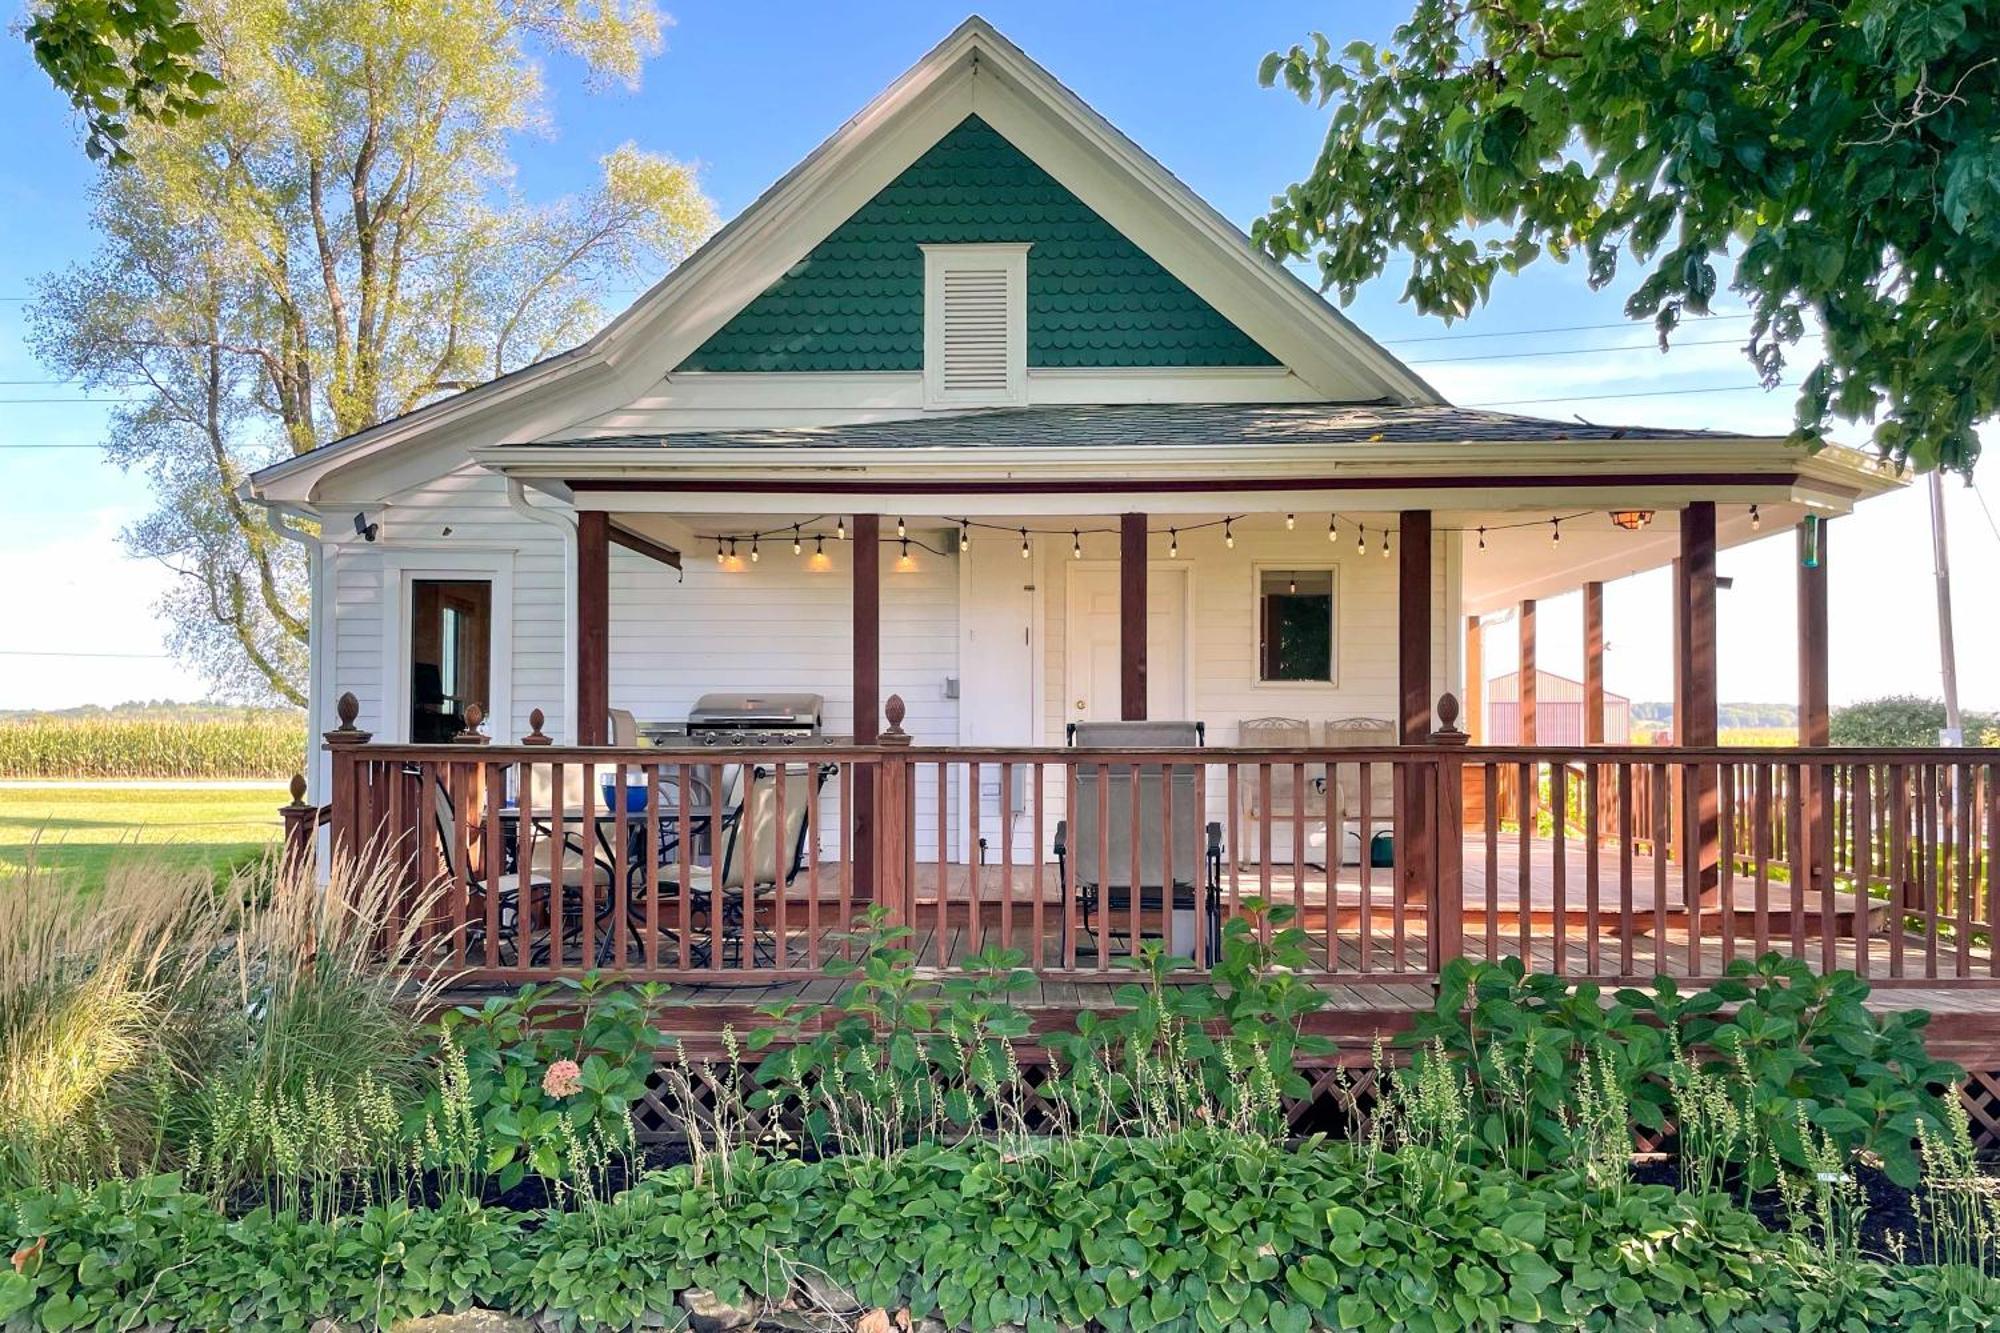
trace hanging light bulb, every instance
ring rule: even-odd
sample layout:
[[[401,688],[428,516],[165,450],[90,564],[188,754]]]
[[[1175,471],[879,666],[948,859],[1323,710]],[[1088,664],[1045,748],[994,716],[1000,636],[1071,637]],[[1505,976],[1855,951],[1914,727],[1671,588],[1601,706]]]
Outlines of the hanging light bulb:
[[[816,537],[816,556],[824,556],[824,535],[819,533]]]
[[[1080,540],[1080,532],[1073,528],[1073,559],[1080,559],[1082,555]]]
[[[729,538],[729,557],[734,560],[737,555],[737,539],[733,536]]]
[[[900,540],[907,536],[907,532],[905,520],[899,516],[897,524],[897,535]]]
[[[719,565],[724,563],[726,559],[722,537],[718,536],[716,539],[716,560]]]
[[[838,517],[836,525],[836,539],[840,541],[846,540],[846,533],[844,517]]]
[[[1233,529],[1232,524],[1233,520],[1226,517],[1224,521],[1225,537],[1225,546],[1233,550],[1234,544]]]
[[[1356,529],[1356,539],[1355,550],[1357,555],[1365,554],[1366,550],[1365,537],[1365,528],[1357,524]]]
[[[798,555],[802,553],[802,539],[800,525],[794,524],[794,536],[792,544],[792,550],[794,555]]]
[[[1759,530],[1761,526],[1761,518],[1758,505],[1752,504],[1750,507],[1749,512],[1753,531]]]
[[[1031,554],[1031,549],[1027,531],[1024,526],[1020,531],[1021,539],[1021,543],[1020,554],[1022,559],[1028,559]]]
[[[1561,541],[1560,522],[1560,518],[1551,518],[1551,525],[1552,530],[1551,537],[1551,543],[1552,547],[1560,546]]]
[[[1288,584],[1288,592],[1291,594],[1296,594],[1298,590],[1296,575],[1294,574],[1289,577]]]
[[[1386,558],[1390,556],[1390,542],[1389,531],[1385,528],[1382,535],[1382,541],[1380,550],[1383,557]]]
[[[1170,528],[1170,540],[1169,555],[1171,559],[1178,559],[1178,538],[1177,529]]]
[[[1287,513],[1285,517],[1285,526],[1288,531],[1295,529],[1295,515],[1292,513]]]
[[[1329,542],[1336,542],[1338,538],[1337,527],[1337,515],[1330,513],[1327,531],[1327,535]]]
[[[752,563],[756,563],[759,559],[759,554],[758,537],[753,534],[750,551],[749,558]]]
[[[910,550],[910,543],[908,538],[905,536],[899,539],[900,543],[900,558],[904,561],[909,560]]]
[[[1478,528],[1478,550],[1483,551],[1487,550],[1486,533],[1486,529],[1482,526]]]
[[[969,550],[969,521],[962,521],[959,548],[961,552]]]

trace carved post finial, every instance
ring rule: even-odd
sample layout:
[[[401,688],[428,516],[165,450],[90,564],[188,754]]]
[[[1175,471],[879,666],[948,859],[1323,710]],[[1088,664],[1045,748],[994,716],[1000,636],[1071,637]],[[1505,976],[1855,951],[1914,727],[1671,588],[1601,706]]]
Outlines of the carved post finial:
[[[524,737],[522,743],[526,745],[540,746],[552,745],[552,739],[543,733],[545,717],[543,710],[536,708],[529,713],[531,733]]]
[[[479,728],[485,716],[483,708],[477,703],[467,704],[464,714],[465,727],[453,738],[455,743],[464,744],[485,744],[490,739],[480,732]]]
[[[305,806],[305,796],[308,784],[305,776],[301,773],[295,773],[290,780],[289,787],[292,808],[299,808]]]
[[[891,694],[885,704],[884,710],[889,726],[880,736],[880,743],[886,745],[907,745],[911,743],[911,736],[901,727],[906,714],[906,705],[900,694]]]
[[[1465,745],[1470,737],[1456,726],[1460,713],[1460,703],[1454,694],[1447,692],[1439,698],[1436,708],[1436,716],[1439,724],[1430,737],[1430,743],[1440,745]]]
[[[323,735],[328,746],[337,746],[365,744],[371,737],[371,733],[360,729],[355,725],[359,710],[358,698],[351,691],[342,693],[336,701],[335,711],[339,726]]]

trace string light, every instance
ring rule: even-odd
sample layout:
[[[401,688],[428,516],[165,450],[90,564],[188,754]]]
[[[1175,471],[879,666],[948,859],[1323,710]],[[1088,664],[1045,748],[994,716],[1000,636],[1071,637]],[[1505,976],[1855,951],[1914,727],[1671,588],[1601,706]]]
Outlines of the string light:
[[[751,541],[751,545],[749,558],[752,563],[756,563],[759,559],[759,553],[758,538],[753,534]]]
[[[1177,529],[1169,528],[1170,540],[1169,553],[1170,559],[1177,559],[1179,554]]]
[[[1224,528],[1225,546],[1233,550],[1234,542],[1232,520],[1226,518],[1224,521]]]
[[[820,534],[816,536],[816,556],[824,556],[824,535]]]
[[[1024,526],[1020,531],[1021,539],[1020,555],[1023,560],[1030,558],[1031,550],[1027,531]]]
[[[1298,588],[1295,573],[1289,577],[1288,584],[1288,593],[1293,594],[1297,594]]]
[[[844,517],[837,518],[836,525],[836,540],[841,541],[846,541],[846,531],[844,521]]]
[[[736,558],[737,552],[737,543],[736,538],[732,537],[729,540],[729,555],[732,559]]]
[[[910,543],[906,535],[900,538],[900,558],[906,561],[909,559]]]
[[[1385,528],[1382,533],[1381,554],[1384,558],[1388,558],[1391,553],[1389,531]]]
[[[1478,530],[1478,550],[1483,551],[1487,550],[1486,533],[1485,527],[1481,526]]]
[[[1285,517],[1285,526],[1288,531],[1295,529],[1295,515],[1292,513],[1287,513]]]
[[[1749,511],[1753,532],[1759,530],[1761,526],[1761,518],[1758,505],[1751,504]]]
[[[716,539],[716,560],[719,565],[725,563],[726,559],[722,537],[718,536]]]
[[[792,551],[795,556],[802,553],[801,525],[793,524],[793,532]]]
[[[903,539],[907,537],[907,533],[906,524],[904,518],[899,517],[897,523],[897,535],[899,539]]]
[[[969,523],[962,521],[959,543],[959,548],[961,552],[969,550]]]
[[[1355,549],[1357,556],[1366,554],[1365,533],[1365,528],[1357,523]]]
[[[1074,528],[1072,532],[1073,542],[1073,559],[1080,559],[1082,555],[1080,540],[1080,532]]]
[[[1327,530],[1327,536],[1330,543],[1337,542],[1338,538],[1337,527],[1337,515],[1330,512]]]
[[[1550,520],[1551,526],[1551,544],[1553,548],[1561,544],[1560,518],[1553,518]]]

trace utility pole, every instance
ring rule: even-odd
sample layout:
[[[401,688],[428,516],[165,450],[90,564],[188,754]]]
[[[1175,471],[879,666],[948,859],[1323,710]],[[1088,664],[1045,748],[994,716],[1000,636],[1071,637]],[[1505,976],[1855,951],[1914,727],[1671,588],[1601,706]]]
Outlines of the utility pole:
[[[1949,573],[1949,560],[1943,488],[1941,471],[1935,468],[1929,475],[1929,496],[1933,535],[1934,572],[1938,611],[1940,661],[1945,713],[1945,727],[1940,737],[1941,744],[1956,746],[1963,744],[1963,723],[1958,700]]]

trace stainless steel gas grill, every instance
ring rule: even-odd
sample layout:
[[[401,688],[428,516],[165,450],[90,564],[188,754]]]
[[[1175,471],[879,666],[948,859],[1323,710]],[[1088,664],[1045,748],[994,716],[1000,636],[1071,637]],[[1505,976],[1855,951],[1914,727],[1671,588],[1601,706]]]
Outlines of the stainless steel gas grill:
[[[691,743],[714,746],[798,744],[822,739],[823,696],[812,693],[712,693],[701,696],[688,716],[686,734]]]

